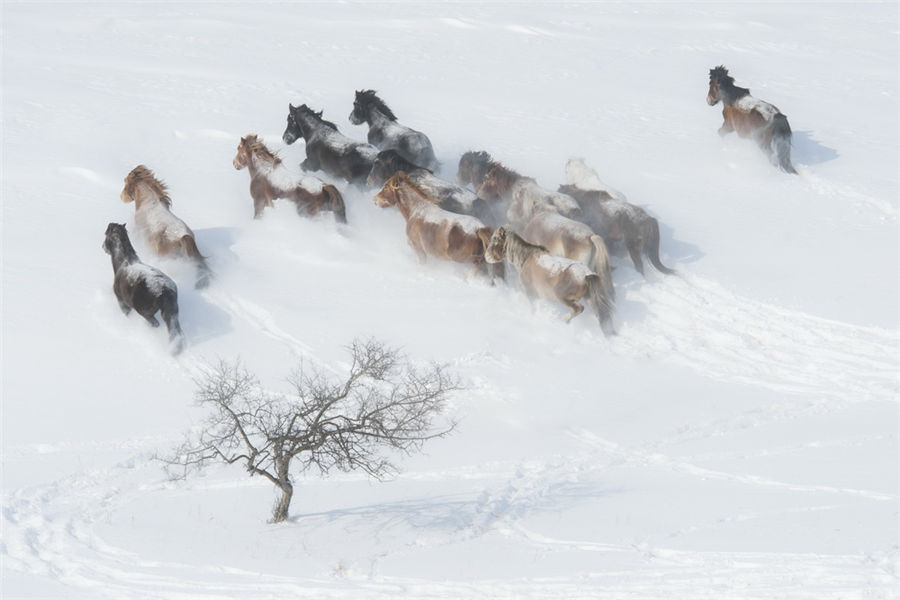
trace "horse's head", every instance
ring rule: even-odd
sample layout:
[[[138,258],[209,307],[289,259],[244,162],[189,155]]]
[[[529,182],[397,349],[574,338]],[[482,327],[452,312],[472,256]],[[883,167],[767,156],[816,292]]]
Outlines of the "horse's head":
[[[353,104],[353,109],[348,117],[350,122],[355,125],[360,125],[367,121],[367,107],[366,96],[367,92],[375,93],[371,90],[355,91],[355,98]]]
[[[301,125],[301,120],[306,114],[312,112],[305,104],[298,107],[289,104],[289,112],[287,118],[287,126],[283,134],[282,138],[285,144],[289,145],[294,143],[298,138],[303,137],[303,131]]]
[[[403,185],[409,181],[406,173],[401,171],[397,173],[388,179],[380,191],[375,195],[374,200],[376,205],[382,208],[386,208],[397,204],[399,199],[399,193]]]
[[[124,186],[119,198],[125,203],[136,202],[139,210],[142,202],[154,197],[167,207],[171,207],[172,201],[165,183],[157,179],[153,171],[143,165],[138,165],[124,178]]]
[[[709,88],[707,98],[707,103],[711,106],[713,106],[722,100],[722,92],[721,87],[735,80],[730,77],[726,68],[720,65],[714,68],[709,71]]]
[[[489,165],[492,161],[491,155],[484,151],[470,151],[463,154],[460,159],[458,167],[457,178],[459,185],[466,185],[470,183],[474,186],[480,185]]]
[[[504,225],[495,230],[485,251],[485,260],[489,263],[498,263],[504,261],[506,254],[506,249],[507,229],[508,225]]]
[[[256,134],[252,134],[241,138],[237,148],[237,152],[233,160],[233,165],[236,170],[240,170],[247,167],[250,164],[252,152],[252,143],[258,140]]]
[[[112,255],[116,247],[121,247],[123,244],[123,240],[128,241],[128,236],[125,224],[121,224],[110,222],[105,233],[105,237],[101,247],[106,253]]]
[[[372,188],[383,186],[387,180],[399,171],[408,171],[417,167],[405,159],[395,149],[389,149],[379,152],[373,164],[367,179],[367,185]]]

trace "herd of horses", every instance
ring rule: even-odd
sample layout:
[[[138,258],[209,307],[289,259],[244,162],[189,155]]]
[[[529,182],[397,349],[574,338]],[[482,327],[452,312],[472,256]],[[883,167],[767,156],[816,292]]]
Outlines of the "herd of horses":
[[[505,279],[507,263],[515,268],[521,288],[530,299],[541,297],[568,306],[566,323],[584,311],[585,304],[591,309],[605,335],[615,335],[613,320],[615,293],[608,246],[623,245],[637,271],[644,275],[644,256],[661,274],[675,273],[659,259],[660,234],[658,220],[601,181],[597,173],[580,159],[570,159],[565,166],[566,183],[554,191],[500,163],[485,151],[468,151],[459,158],[455,183],[435,175],[441,166],[427,135],[398,123],[395,114],[373,90],[356,91],[349,122],[368,125],[368,142],[360,142],[341,134],[337,126],[306,105],[290,106],[282,140],[288,146],[303,137],[306,157],[299,167],[305,172],[318,171],[363,190],[377,190],[373,200],[378,207],[396,207],[406,222],[407,242],[422,263],[431,258],[471,265],[471,271],[495,279]],[[232,166],[249,170],[254,219],[279,198],[292,202],[300,215],[309,216],[330,211],[338,223],[347,223],[344,199],[337,187],[312,175],[293,173],[254,133],[241,137]],[[159,312],[169,331],[172,352],[178,354],[185,344],[178,318],[177,285],[161,271],[140,261],[123,224],[109,223],[102,248],[112,257],[115,296],[125,315],[134,310],[155,327],[160,325],[155,316]],[[197,266],[196,288],[206,287],[213,276],[190,228],[171,211],[172,202],[165,184],[141,164],[127,175],[120,199],[135,203],[135,229],[155,255],[187,258]],[[791,131],[786,118],[772,105],[751,97],[748,89],[737,87],[726,69],[722,65],[710,70],[707,103],[724,105],[721,136],[733,131],[755,140],[777,166],[789,173],[796,173],[790,159]]]

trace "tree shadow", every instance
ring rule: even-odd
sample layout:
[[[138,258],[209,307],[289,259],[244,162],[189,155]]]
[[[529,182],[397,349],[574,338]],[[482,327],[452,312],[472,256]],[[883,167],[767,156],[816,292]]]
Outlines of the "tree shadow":
[[[838,158],[839,154],[835,149],[825,146],[814,139],[811,131],[794,131],[792,134],[792,157],[795,162],[802,164],[809,165],[820,164]]]

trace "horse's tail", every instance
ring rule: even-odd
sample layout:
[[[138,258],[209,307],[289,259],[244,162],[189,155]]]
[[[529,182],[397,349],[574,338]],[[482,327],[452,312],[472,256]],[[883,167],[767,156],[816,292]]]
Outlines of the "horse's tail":
[[[656,269],[665,274],[674,274],[675,270],[662,265],[659,255],[660,233],[657,219],[652,217],[648,217],[641,225],[642,230],[641,234],[644,241],[644,249],[650,261]]]
[[[771,144],[771,148],[774,154],[779,167],[784,171],[791,174],[798,174],[792,165],[790,156],[792,132],[786,117],[783,114],[779,113],[774,116],[773,123],[773,132]]]
[[[612,279],[612,270],[610,266],[608,249],[602,237],[595,234],[590,236],[591,248],[591,254],[589,260],[589,267],[599,276],[605,292],[611,300],[615,300],[615,290]]]
[[[607,295],[601,276],[596,274],[590,274],[587,278],[588,291],[587,296],[588,303],[597,318],[604,335],[609,336],[616,334],[612,319],[612,314],[614,307],[613,301]]]
[[[326,196],[326,202],[332,212],[334,213],[336,221],[340,223],[347,223],[345,204],[342,195],[336,187],[330,184],[325,184],[323,187],[323,192]]]
[[[212,276],[212,272],[206,262],[206,258],[201,254],[192,235],[186,235],[182,237],[182,246],[185,253],[196,262],[199,271],[197,280],[194,286],[199,289],[207,287]]]
[[[184,335],[179,322],[178,316],[179,312],[178,304],[177,287],[170,290],[166,290],[162,298],[162,303],[160,312],[169,332],[170,348],[173,355],[179,354],[184,349]]]

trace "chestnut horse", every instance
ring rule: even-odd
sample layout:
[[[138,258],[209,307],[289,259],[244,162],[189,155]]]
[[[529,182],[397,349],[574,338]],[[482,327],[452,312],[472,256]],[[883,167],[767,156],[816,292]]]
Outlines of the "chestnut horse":
[[[254,133],[241,138],[233,164],[236,170],[247,168],[251,176],[250,191],[254,206],[254,218],[259,218],[265,207],[272,206],[274,199],[285,198],[293,202],[298,213],[302,215],[314,215],[323,210],[331,210],[334,214],[337,222],[346,223],[345,205],[342,196],[336,187],[311,176],[298,176],[288,171],[279,158],[271,152]]]
[[[734,80],[723,65],[710,69],[707,102],[711,107],[722,100],[724,122],[719,131],[720,136],[736,131],[740,137],[753,139],[769,157],[771,162],[786,172],[796,174],[790,158],[792,132],[786,117],[773,105],[753,97],[748,89],[735,86]]]
[[[474,217],[451,212],[441,208],[402,171],[390,178],[375,196],[375,204],[382,208],[396,206],[408,224],[406,230],[409,245],[424,264],[428,256],[460,263],[473,264],[473,271],[486,272],[484,253],[492,233],[490,228]],[[495,271],[492,276],[503,275]]]
[[[172,201],[165,184],[156,178],[153,172],[144,165],[138,165],[125,177],[123,190],[120,195],[122,202],[135,202],[135,223],[137,232],[144,238],[152,251],[159,256],[187,257],[196,263],[198,270],[198,277],[194,287],[201,288],[208,286],[211,272],[204,258],[196,245],[194,233],[183,221],[171,212]]]
[[[440,207],[452,212],[474,216],[487,225],[494,226],[500,221],[485,201],[472,192],[458,185],[435,176],[429,169],[413,164],[394,149],[381,151],[374,162],[367,181],[367,186],[380,188],[391,177],[399,171],[405,172],[413,183],[426,192],[430,199],[437,202]]]
[[[398,123],[394,114],[384,101],[376,95],[375,90],[356,91],[352,111],[349,116],[349,121],[355,125],[368,124],[368,142],[381,150],[394,149],[402,156],[412,163],[436,172],[439,167],[431,142],[425,134]]]
[[[586,166],[581,159],[570,159],[566,165],[566,175],[569,185],[560,186],[559,191],[573,197],[581,208],[585,223],[601,236],[609,244],[622,241],[627,249],[637,272],[644,274],[642,254],[646,254],[652,265],[662,273],[671,274],[676,272],[661,263],[659,255],[659,226],[657,220],[646,213],[642,208],[628,202],[622,194],[600,182],[596,172]]]
[[[486,262],[493,263],[507,261],[516,267],[522,287],[530,299],[538,296],[561,302],[572,310],[564,318],[567,323],[585,309],[579,300],[585,299],[595,314],[605,335],[615,335],[611,316],[614,306],[612,300],[606,295],[600,276],[580,262],[553,255],[544,247],[525,240],[506,225],[498,228],[493,234],[485,254]]]
[[[354,141],[340,133],[335,124],[322,118],[322,111],[315,112],[304,104],[298,107],[289,106],[286,131],[282,134],[284,143],[289,145],[295,142],[298,138],[303,137],[306,143],[306,158],[300,165],[304,171],[313,171],[322,170],[330,175],[347,181],[358,186],[363,186],[378,152],[377,148],[369,144]]]
[[[499,164],[495,164],[485,175],[478,191],[486,197],[510,198],[507,216],[521,229],[523,237],[530,242],[539,244],[555,255],[582,262],[600,276],[605,291],[611,299],[615,297],[608,250],[602,237],[584,223],[566,215],[580,216],[581,212],[576,201],[565,194],[548,192],[536,184],[533,179],[523,177]]]
[[[109,223],[102,246],[103,250],[110,255],[114,274],[113,289],[121,310],[127,315],[134,309],[155,328],[160,325],[154,314],[160,312],[169,332],[170,343],[173,354],[178,354],[183,348],[184,340],[178,317],[178,294],[175,282],[158,269],[141,262],[130,241],[124,224]]]

